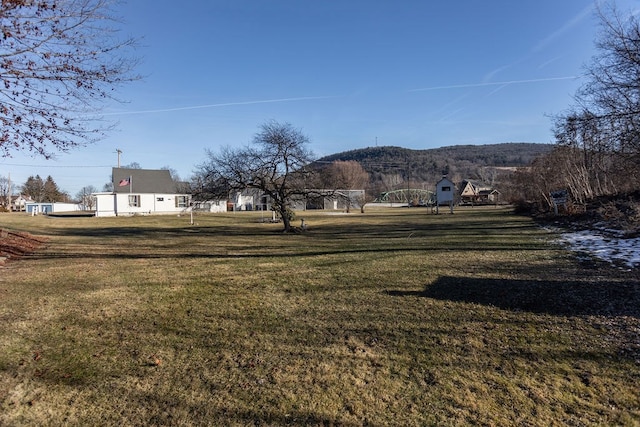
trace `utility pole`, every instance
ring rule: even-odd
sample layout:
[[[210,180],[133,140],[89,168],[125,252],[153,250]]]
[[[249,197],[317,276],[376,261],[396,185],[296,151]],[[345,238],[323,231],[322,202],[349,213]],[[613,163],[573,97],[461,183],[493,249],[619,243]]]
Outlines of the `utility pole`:
[[[409,158],[407,155],[406,164],[407,186],[407,207],[409,208],[411,207],[410,192],[410,173]]]
[[[116,149],[117,157],[117,167],[120,168],[120,157],[122,153],[123,152],[119,149]]]

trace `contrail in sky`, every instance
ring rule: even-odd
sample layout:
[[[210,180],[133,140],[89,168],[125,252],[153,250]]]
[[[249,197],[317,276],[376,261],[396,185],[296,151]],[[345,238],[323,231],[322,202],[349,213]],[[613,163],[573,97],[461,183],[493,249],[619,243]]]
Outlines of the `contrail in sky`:
[[[170,112],[199,109],[221,107],[230,106],[249,105],[270,103],[287,102],[326,99],[335,98],[338,96],[317,96],[315,97],[307,97],[285,98],[263,100],[259,100],[236,102],[190,106],[161,109],[149,110],[127,111],[107,113],[103,113],[104,116],[113,115],[120,115],[143,114],[153,113]]]
[[[408,92],[427,91],[458,88],[468,88],[489,86],[493,86],[515,84],[519,84],[541,82],[553,81],[560,80],[568,80],[580,78],[582,76],[567,76],[563,77],[557,77],[537,79],[519,80],[510,81],[494,82],[490,82],[470,84],[453,85],[445,86],[437,86],[424,88],[412,89]]]
[[[576,16],[569,20],[559,29],[549,35],[535,46],[534,45],[533,51],[536,52],[540,51],[550,44],[559,37],[573,27],[592,13],[593,13],[593,5],[590,4],[580,11]]]

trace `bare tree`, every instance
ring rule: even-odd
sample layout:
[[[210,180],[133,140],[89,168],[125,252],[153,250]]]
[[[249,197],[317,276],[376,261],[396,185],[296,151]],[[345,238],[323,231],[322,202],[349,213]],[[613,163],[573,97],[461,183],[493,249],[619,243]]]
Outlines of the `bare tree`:
[[[113,182],[108,182],[103,185],[103,192],[113,192],[114,188],[113,186]]]
[[[640,154],[640,78],[640,22],[635,14],[624,15],[616,9],[615,4],[608,4],[599,9],[601,31],[596,42],[598,53],[587,68],[589,79],[578,93],[578,100],[586,113],[579,116],[584,126],[591,126],[595,121],[602,132],[605,128],[608,134],[613,137],[606,140],[608,144],[613,142],[615,148],[621,151]]]
[[[76,198],[83,210],[93,210],[95,203],[95,199],[92,194],[97,192],[97,190],[93,185],[89,185],[84,187],[77,193]]]
[[[382,184],[385,191],[394,190],[400,188],[403,184],[404,180],[400,174],[386,174],[382,176]]]
[[[282,124],[272,121],[262,125],[259,132],[254,137],[251,145],[243,148],[223,148],[218,155],[207,150],[208,160],[199,167],[199,174],[204,193],[228,197],[229,191],[241,191],[247,189],[257,189],[270,199],[273,208],[282,218],[285,233],[290,231],[293,217],[292,203],[297,200],[304,201],[308,195],[317,192],[307,188],[307,183],[311,181],[312,170],[307,167],[312,159],[312,154],[307,148],[309,141],[305,135],[288,123]]]
[[[331,189],[336,190],[363,190],[369,185],[369,175],[364,169],[358,161],[334,161],[322,175],[325,175]],[[355,203],[359,203],[362,211],[366,202],[366,192],[362,195],[356,197],[352,196],[350,192],[346,191],[345,193],[336,192],[335,194],[342,197],[345,203],[347,212],[350,212],[351,206]]]
[[[494,167],[488,167],[479,167],[476,173],[481,182],[488,185],[492,187],[495,186],[496,181],[498,176],[498,170]]]
[[[366,187],[369,181],[369,174],[364,169],[358,161],[334,161],[329,167],[326,172],[334,189],[362,189]]]
[[[172,179],[174,182],[178,182],[182,181],[176,169],[169,167],[171,166],[166,165],[162,167],[159,169],[164,170],[168,170]]]
[[[614,4],[606,4],[598,9],[600,20],[600,33],[596,43],[597,53],[587,67],[588,80],[577,93],[578,111],[568,114],[566,118],[571,121],[578,132],[589,132],[593,135],[596,130],[599,137],[591,142],[592,148],[613,150],[636,163],[640,156],[640,72],[640,21],[635,13],[624,14],[617,10]]]
[[[192,193],[191,187],[191,183],[187,181],[182,180],[177,171],[177,170],[167,165],[160,168],[162,170],[168,170],[174,183],[176,187],[176,191],[180,193]]]
[[[121,85],[139,78],[133,71],[138,61],[127,54],[136,45],[132,38],[119,39],[112,7],[117,0],[41,0],[37,1],[3,0],[0,6],[0,102],[0,154],[5,157],[16,151],[23,151],[49,158],[59,151],[64,151],[93,142],[101,138],[115,124],[106,122],[99,115],[103,101],[115,98],[115,89]]]
[[[597,53],[587,67],[588,80],[576,94],[577,106],[571,108],[569,112],[556,118],[554,128],[557,145],[564,150],[555,150],[545,157],[546,161],[556,165],[555,172],[560,175],[557,180],[558,184],[569,190],[575,201],[582,202],[597,196],[633,190],[637,189],[637,183],[640,178],[640,78],[640,22],[635,14],[623,15],[610,3],[599,8],[600,32],[596,45]]]

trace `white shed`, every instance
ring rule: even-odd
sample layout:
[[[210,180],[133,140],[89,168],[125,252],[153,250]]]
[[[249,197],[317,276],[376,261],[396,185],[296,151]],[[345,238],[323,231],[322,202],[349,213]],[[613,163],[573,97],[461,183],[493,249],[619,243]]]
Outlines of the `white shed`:
[[[26,202],[25,205],[25,209],[28,213],[33,215],[44,214],[49,214],[63,212],[72,212],[81,210],[79,204],[75,203],[49,202]]]
[[[456,192],[456,188],[454,183],[445,176],[441,180],[437,182],[436,187],[436,208],[439,206],[449,206],[452,214],[453,212],[453,207],[455,199]]]

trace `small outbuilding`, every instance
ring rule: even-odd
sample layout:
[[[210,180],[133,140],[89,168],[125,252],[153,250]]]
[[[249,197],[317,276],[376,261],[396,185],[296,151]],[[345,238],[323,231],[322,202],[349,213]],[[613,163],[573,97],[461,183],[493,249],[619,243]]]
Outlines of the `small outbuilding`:
[[[456,191],[456,187],[454,183],[445,176],[441,180],[437,182],[436,187],[436,212],[439,206],[450,206],[450,212],[453,213],[453,208],[455,200]]]
[[[80,206],[76,203],[48,202],[25,202],[25,211],[32,215],[44,214],[45,215],[63,212],[71,212],[80,211]]]

